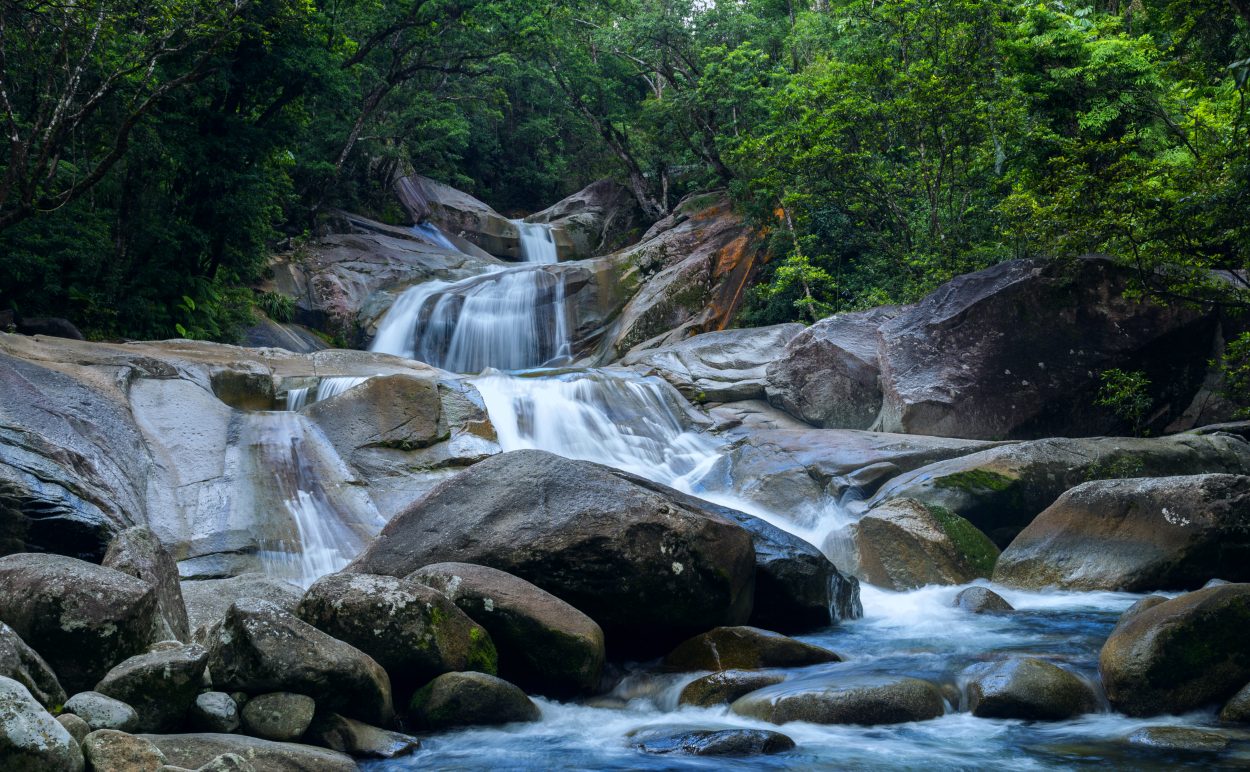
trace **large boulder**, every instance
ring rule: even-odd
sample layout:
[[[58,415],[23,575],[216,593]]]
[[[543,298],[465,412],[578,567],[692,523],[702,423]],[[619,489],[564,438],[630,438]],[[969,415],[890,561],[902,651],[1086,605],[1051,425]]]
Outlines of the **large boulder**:
[[[1206,475],[1099,481],[1089,482],[1067,491],[1018,535],[1000,557],[993,579],[1002,583],[1029,588],[1052,586],[1065,589],[1138,591],[1173,588],[1194,589],[1217,577],[1237,582],[1250,581],[1250,475],[1210,474]]]
[[[1183,412],[1204,380],[1216,328],[1216,315],[1177,303],[1164,304],[1131,295],[1132,272],[1105,258],[1090,257],[1074,261],[1016,260],[953,279],[882,325],[878,332],[883,403],[875,428],[886,431],[984,439],[1031,438],[1064,435],[1124,434],[1131,428],[1095,401],[1103,371],[1113,368],[1144,371],[1156,386],[1152,391],[1161,427]]]
[[[800,324],[784,324],[763,328],[739,329],[708,332],[670,345],[629,354],[621,360],[621,364],[663,377],[689,400],[698,403],[762,399],[765,395],[765,371],[789,341],[805,329]]]
[[[952,603],[954,607],[975,614],[986,614],[1009,613],[1015,610],[1009,602],[993,591],[985,587],[975,586],[964,589],[957,594]]]
[[[727,195],[717,193],[691,196],[679,203],[672,214],[654,225],[637,244],[623,250],[616,256],[644,278],[641,287],[620,313],[599,349],[602,359],[616,360],[632,349],[643,350],[671,344],[696,334],[725,329],[737,313],[749,284],[764,256],[763,242],[734,210]]]
[[[930,682],[914,678],[878,676],[862,676],[840,679],[830,684],[812,685],[804,682],[784,683],[750,693],[734,702],[730,709],[741,715],[780,724],[792,721],[802,721],[821,724],[857,724],[872,725],[902,723],[937,718],[945,713],[945,704],[939,688]]]
[[[0,676],[12,679],[23,685],[41,704],[48,708],[65,703],[67,696],[55,674],[39,654],[24,642],[18,634],[5,623],[0,622]]]
[[[633,195],[623,186],[610,179],[601,179],[541,211],[526,217],[526,222],[550,224],[562,260],[594,256],[623,246],[641,232],[643,216]]]
[[[516,686],[495,676],[474,672],[443,674],[415,693],[409,705],[410,718],[417,727],[434,730],[465,726],[490,725],[538,721],[541,715],[539,708]]]
[[[1206,474],[1211,473],[1250,474],[1250,443],[1232,434],[1220,433],[1206,435],[1186,434],[1147,439],[1123,438],[1049,439],[1000,445],[919,467],[887,481],[870,500],[870,506],[892,498],[914,498],[930,506],[939,505],[970,521],[1002,548],[1064,492],[1085,482],[1106,479]]]
[[[443,230],[467,240],[494,256],[516,260],[522,259],[517,225],[499,214],[488,205],[468,194],[427,177],[412,175],[403,183],[408,189],[418,191],[418,195],[401,195],[401,199],[416,223],[428,218],[440,225]]]
[[[164,647],[127,659],[110,670],[95,687],[96,691],[122,701],[134,707],[139,717],[137,731],[148,732],[168,731],[179,726],[194,702],[203,685],[203,679],[208,660],[208,652],[202,646],[190,644],[176,647]]]
[[[750,615],[755,565],[751,535],[736,523],[706,511],[683,506],[676,499],[621,478],[605,467],[532,450],[508,452],[482,462],[442,485],[387,524],[377,539],[349,566],[348,571],[405,576],[429,563],[468,562],[497,568],[531,582],[586,613],[602,627],[610,646],[623,650],[653,650],[720,624],[742,624]]]
[[[0,557],[0,620],[10,625],[17,634],[46,660],[67,690],[74,692],[89,689],[117,662],[145,650],[151,638],[158,605],[155,590],[150,584],[121,572],[64,556],[26,553]]]
[[[526,581],[495,568],[461,563],[441,563],[423,567],[407,578],[436,589],[488,632],[498,652],[498,671],[501,676],[531,692],[565,694],[590,691],[598,688],[605,657],[603,631],[592,619],[553,595]]]
[[[111,542],[101,564],[148,582],[155,588],[158,608],[157,627],[153,635],[156,640],[172,639],[185,642],[189,640],[191,631],[179,581],[179,575],[176,562],[152,531],[145,527],[133,527],[118,534]]]
[[[221,621],[233,603],[244,598],[252,598],[270,602],[285,610],[295,612],[305,592],[300,587],[289,582],[256,573],[247,573],[229,578],[183,581],[181,587],[188,615],[190,628],[194,631]]]
[[[772,632],[752,627],[739,626],[717,628],[683,642],[665,657],[664,665],[671,669],[685,671],[709,670],[714,671],[769,668],[792,668],[841,661],[841,657],[832,651]]]
[[[822,428],[868,429],[876,422],[882,403],[877,333],[881,325],[898,315],[902,309],[888,306],[864,311],[840,314],[821,320],[790,340],[767,368],[767,398],[771,404],[814,426]]]
[[[252,694],[286,691],[308,695],[324,708],[374,723],[387,723],[393,716],[390,682],[384,668],[363,652],[322,632],[271,603],[243,598],[232,605],[223,621],[209,636],[209,668],[216,688],[226,691],[240,691]]]
[[[170,765],[190,769],[198,769],[225,754],[236,754],[249,762],[259,772],[357,772],[358,767],[349,756],[331,750],[299,744],[276,742],[242,735],[204,733],[198,734],[139,735],[154,745],[163,753]]]
[[[1007,718],[1029,720],[1059,721],[1094,711],[1097,706],[1097,698],[1091,686],[1078,676],[1054,664],[1033,657],[1024,657],[1005,660],[975,668],[971,671],[967,691],[968,710],[976,716],[984,718]]]
[[[1220,712],[1219,716],[1222,721],[1233,723],[1250,723],[1250,684],[1247,684],[1225,703]]]
[[[999,549],[968,521],[938,505],[929,506],[912,499],[893,499],[873,508],[847,527],[856,562],[847,569],[868,583],[894,590],[912,589],[929,584],[963,584],[977,578],[990,577]]]
[[[1250,584],[1228,584],[1195,591],[1139,611],[1110,635],[1100,653],[1099,666],[1107,696],[1114,708],[1133,716],[1184,712],[1207,704],[1224,702],[1250,681],[1250,649],[1245,646],[1245,632],[1250,626]]]
[[[390,576],[340,573],[324,576],[312,585],[299,606],[298,615],[306,622],[339,640],[349,643],[368,655],[386,670],[398,691],[406,692],[442,673],[465,670],[478,670],[494,674],[497,667],[497,652],[490,635],[443,594],[419,582]]]
[[[821,551],[803,539],[760,518],[683,493],[630,473],[616,470],[617,476],[671,498],[693,511],[704,511],[738,523],[751,534],[755,552],[755,585],[754,602],[749,623],[758,627],[790,633],[801,632],[830,625],[840,620],[860,618],[863,614],[858,581],[855,577],[843,574]]]
[[[11,679],[0,676],[0,767],[17,772],[81,772],[84,768],[84,760],[78,744],[70,733],[47,712],[23,685]]]

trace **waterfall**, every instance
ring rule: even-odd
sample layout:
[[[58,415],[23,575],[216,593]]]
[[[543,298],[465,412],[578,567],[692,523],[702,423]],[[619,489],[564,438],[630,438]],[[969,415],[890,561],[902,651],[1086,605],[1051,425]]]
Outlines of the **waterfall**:
[[[454,372],[477,373],[489,368],[516,370],[566,363],[572,354],[563,278],[559,272],[543,267],[556,262],[555,244],[547,225],[518,223],[526,265],[492,272],[455,282],[427,282],[410,288],[397,299],[382,321],[369,350],[419,360]]]
[[[286,405],[286,411],[298,411],[309,404],[335,396],[366,381],[368,377],[335,376],[321,378],[316,387],[303,387],[291,389],[287,392]]]
[[[248,450],[239,508],[249,510],[255,518],[251,530],[259,545],[259,554],[266,573],[307,586],[318,577],[342,569],[384,524],[368,495],[354,481],[354,476],[322,433],[305,416],[290,412],[257,412],[246,416],[240,445]]]
[[[525,262],[539,264],[554,264],[558,262],[558,254],[551,227],[547,224],[535,223],[529,223],[522,220],[513,221],[519,232],[522,257]]]
[[[752,481],[735,479],[727,441],[705,431],[690,405],[670,384],[655,376],[640,376],[627,370],[599,369],[540,374],[511,375],[497,372],[486,373],[472,381],[484,400],[503,450],[538,449],[575,459],[590,461],[626,471],[713,502],[754,515],[821,547],[851,519],[833,499],[816,501],[792,511],[776,512],[753,496],[758,492]]]
[[[452,252],[460,252],[459,248],[457,248],[437,225],[428,221],[426,221],[412,226],[412,231],[423,239]]]

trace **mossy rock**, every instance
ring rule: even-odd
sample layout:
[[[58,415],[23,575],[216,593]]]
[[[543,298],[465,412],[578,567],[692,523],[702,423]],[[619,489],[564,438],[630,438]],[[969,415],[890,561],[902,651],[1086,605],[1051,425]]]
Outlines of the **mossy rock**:
[[[441,675],[414,693],[409,705],[410,718],[415,727],[434,730],[465,726],[493,725],[537,721],[541,715],[539,708],[516,686],[497,677],[477,672],[455,672]]]
[[[854,573],[871,584],[897,590],[911,589],[929,584],[960,584],[991,575],[999,553],[994,543],[967,520],[940,506],[927,505],[914,499],[898,499],[885,502],[873,508],[849,528],[857,563]]]
[[[1183,712],[1228,700],[1250,680],[1250,647],[1246,647],[1246,630],[1250,628],[1250,584],[1228,584],[1195,591],[1137,612],[1114,630],[1100,653],[1100,670],[1108,698],[1115,709],[1133,716]]]

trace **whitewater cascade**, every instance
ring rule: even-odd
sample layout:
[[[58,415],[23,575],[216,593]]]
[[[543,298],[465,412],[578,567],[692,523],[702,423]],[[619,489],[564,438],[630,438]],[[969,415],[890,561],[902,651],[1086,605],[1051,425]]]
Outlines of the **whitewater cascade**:
[[[567,363],[572,353],[563,281],[559,272],[543,268],[557,262],[556,246],[548,225],[517,222],[525,264],[453,282],[433,281],[411,287],[397,299],[380,324],[369,350],[415,359],[455,372],[476,373],[490,367],[507,370],[516,370]]]
[[[254,535],[259,546],[259,556],[266,573],[307,587],[320,576],[342,569],[385,524],[366,492],[353,482],[354,476],[334,448],[308,418],[296,412],[265,411],[249,414],[243,427],[240,445],[247,450],[238,505],[241,511],[285,513],[287,518],[267,517]]]

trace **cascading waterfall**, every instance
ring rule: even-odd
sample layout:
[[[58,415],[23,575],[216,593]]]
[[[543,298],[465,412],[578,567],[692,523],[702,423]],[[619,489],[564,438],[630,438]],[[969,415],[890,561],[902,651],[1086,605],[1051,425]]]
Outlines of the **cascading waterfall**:
[[[729,443],[701,429],[685,399],[670,384],[654,376],[645,377],[624,370],[602,369],[539,374],[512,375],[498,372],[486,373],[472,381],[484,400],[503,450],[540,449],[567,457],[595,462],[627,471],[722,505],[755,515],[820,547],[829,541],[829,534],[846,525],[851,519],[833,500],[812,502],[806,511],[776,513],[752,499],[750,487],[734,479],[731,464],[724,464]]]
[[[241,445],[248,450],[246,485],[240,505],[256,512],[283,512],[287,518],[267,517],[258,528],[259,556],[267,573],[306,586],[319,577],[343,568],[384,524],[367,493],[353,483],[353,475],[333,447],[307,417],[292,412],[274,411],[248,414],[242,432]]]
[[[455,246],[441,229],[434,223],[427,221],[412,226],[412,231],[424,239],[438,246],[453,252],[460,252],[460,250]]]
[[[476,373],[490,367],[509,371],[560,364],[572,358],[563,280],[561,274],[541,267],[557,262],[556,248],[548,225],[517,223],[526,265],[492,272],[455,282],[428,282],[410,288],[397,299],[381,323],[369,350],[414,359],[457,372]]]

